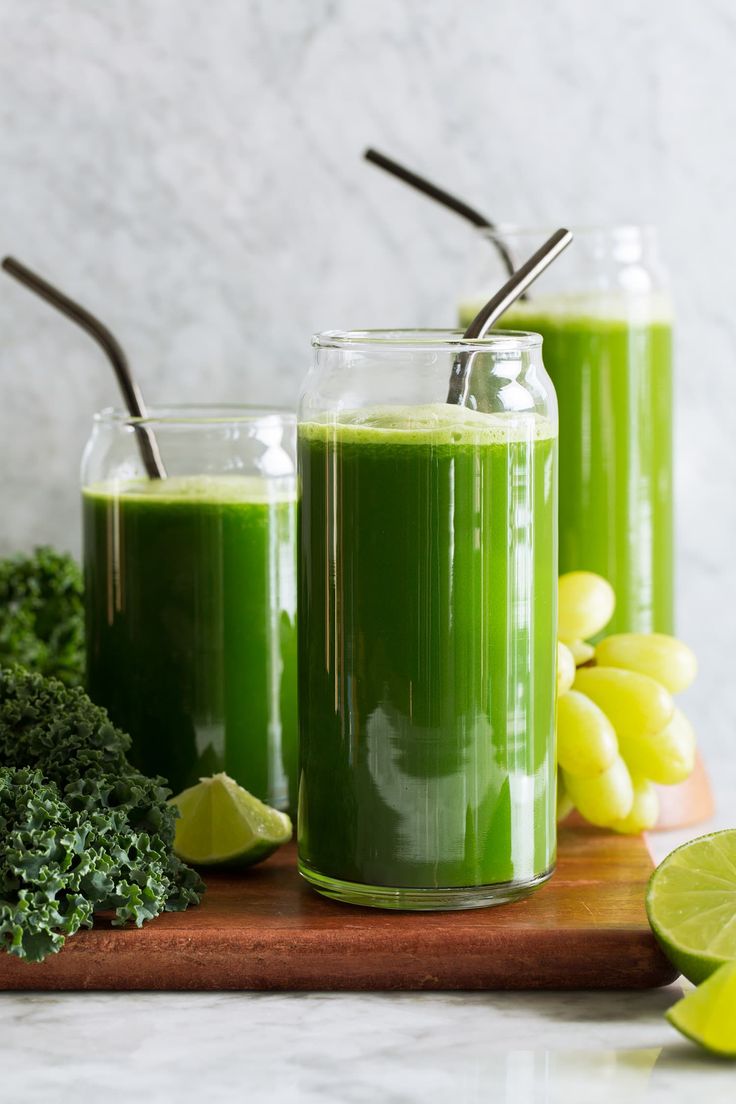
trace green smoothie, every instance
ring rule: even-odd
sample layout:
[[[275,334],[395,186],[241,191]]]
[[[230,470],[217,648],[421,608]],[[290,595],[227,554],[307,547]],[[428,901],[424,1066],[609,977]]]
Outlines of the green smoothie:
[[[553,867],[555,850],[554,722],[556,610],[556,443],[553,425],[537,415],[490,415],[440,404],[426,406],[372,408],[340,413],[338,423],[307,422],[299,427],[300,512],[300,756],[299,843],[301,871],[319,888],[338,883],[422,889],[508,884],[522,888],[544,878]]]
[[[616,591],[616,613],[606,632],[674,632],[672,448],[672,332],[666,305],[650,300],[634,307],[621,298],[607,304],[583,299],[533,299],[508,311],[499,326],[539,332],[543,338],[543,359],[558,395],[560,430],[560,483],[559,506],[560,571],[589,570],[608,578]],[[461,308],[461,325],[466,326],[476,312],[475,304]]]
[[[293,797],[296,766],[296,514],[294,482],[234,476],[198,476],[93,485],[83,491],[88,687],[91,698],[108,709],[113,721],[133,736],[132,761],[146,773],[165,775],[175,792],[214,772],[225,771],[259,798],[284,809]]]

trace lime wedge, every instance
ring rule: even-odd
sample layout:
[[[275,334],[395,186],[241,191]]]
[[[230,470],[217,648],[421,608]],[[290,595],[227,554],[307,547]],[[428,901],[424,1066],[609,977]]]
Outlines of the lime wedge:
[[[174,850],[183,861],[196,865],[226,865],[236,867],[247,867],[262,860],[291,838],[293,825],[287,815],[263,803],[239,785],[225,773],[217,773],[169,800],[179,808],[180,816],[176,823]]]
[[[689,980],[696,984],[704,980],[725,963],[736,960],[736,830],[724,830],[700,837],[679,847],[668,856],[651,876],[646,894],[646,909],[650,924],[658,941],[669,958]]]
[[[685,996],[667,1011],[666,1017],[682,1034],[716,1054],[725,1056],[736,1057],[736,961],[722,966],[699,987]]]

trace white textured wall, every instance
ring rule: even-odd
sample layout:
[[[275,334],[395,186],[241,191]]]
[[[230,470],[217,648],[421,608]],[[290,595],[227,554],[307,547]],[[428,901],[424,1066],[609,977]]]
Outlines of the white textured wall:
[[[736,316],[732,304],[736,265],[735,57],[736,6],[725,0],[352,0],[0,0],[0,246],[62,284],[110,322],[129,350],[150,401],[213,399],[292,402],[309,359],[308,336],[315,328],[450,322],[469,243],[462,225],[359,161],[363,146],[371,143],[437,177],[503,221],[568,222],[654,219],[661,229],[678,301],[678,482],[681,633],[699,649],[703,671],[691,705],[726,801],[736,773],[736,489]],[[85,338],[11,282],[0,276],[0,462],[3,471],[0,552],[43,540],[78,549],[77,470],[92,411],[117,399],[109,370]]]

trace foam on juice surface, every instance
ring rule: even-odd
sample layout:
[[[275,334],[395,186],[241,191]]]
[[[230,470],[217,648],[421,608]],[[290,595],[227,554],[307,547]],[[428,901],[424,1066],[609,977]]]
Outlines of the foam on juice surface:
[[[203,475],[174,476],[163,479],[132,478],[99,482],[83,488],[83,495],[92,498],[122,498],[142,503],[160,504],[164,502],[180,503],[227,504],[239,503],[260,504],[296,501],[295,480],[291,477],[265,478],[235,474],[229,475]]]
[[[668,298],[661,293],[612,291],[580,294],[539,295],[522,302],[517,301],[505,314],[501,324],[502,328],[525,330],[547,321],[553,324],[563,321],[570,323],[594,322],[597,326],[607,323],[614,325],[669,325],[672,321],[672,309]],[[479,296],[462,301],[459,308],[460,316],[464,325],[472,319],[486,302],[487,297]]]
[[[374,444],[424,444],[443,445],[466,444],[500,444],[556,437],[556,429],[549,419],[530,411],[489,413],[444,403],[413,405],[385,405],[324,413],[314,420],[299,424],[299,435],[303,438]]]

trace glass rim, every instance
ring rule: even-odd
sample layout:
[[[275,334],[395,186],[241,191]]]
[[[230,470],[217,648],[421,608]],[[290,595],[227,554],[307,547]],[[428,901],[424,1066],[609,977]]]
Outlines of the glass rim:
[[[272,423],[276,419],[283,425],[296,424],[297,416],[296,411],[285,407],[228,403],[213,404],[178,404],[156,405],[149,407],[145,416],[133,416],[127,410],[110,406],[94,413],[93,419],[96,424],[124,426],[137,426],[141,425],[162,426],[254,425]]]
[[[569,226],[574,238],[578,237],[588,240],[597,237],[612,240],[619,238],[634,239],[658,234],[656,224],[649,222],[640,223],[630,222],[613,222],[611,223],[594,223],[578,225],[573,224]],[[498,223],[491,227],[476,227],[476,233],[484,237],[502,241],[506,238],[539,237],[540,244],[556,230],[560,224],[551,222],[546,224]]]
[[[542,336],[534,331],[514,330],[492,331],[483,337],[470,339],[464,337],[464,331],[460,329],[411,328],[399,329],[370,329],[349,331],[339,330],[329,330],[313,334],[312,346],[317,349],[339,349],[352,350],[386,348],[407,351],[445,351],[453,353],[460,351],[495,352],[519,352],[540,347],[542,343]]]

